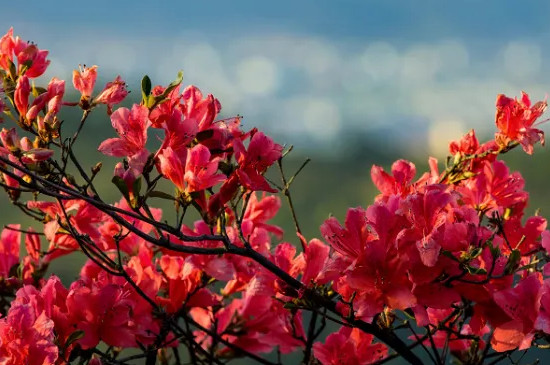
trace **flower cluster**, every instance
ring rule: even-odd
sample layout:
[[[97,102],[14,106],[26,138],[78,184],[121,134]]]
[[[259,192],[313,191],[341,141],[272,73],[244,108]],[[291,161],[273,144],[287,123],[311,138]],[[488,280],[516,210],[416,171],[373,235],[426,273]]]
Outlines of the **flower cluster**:
[[[142,357],[147,363],[182,364],[178,348],[185,347],[192,363],[217,363],[245,356],[272,365],[262,354],[276,352],[281,356],[302,350],[304,364],[372,364],[401,356],[414,365],[422,363],[413,348],[430,348],[435,363],[442,364],[449,353],[462,364],[479,364],[487,357],[547,344],[550,339],[550,234],[543,216],[526,216],[528,197],[521,174],[511,171],[498,156],[520,145],[531,155],[537,142],[544,143],[544,133],[534,127],[547,106],[544,100],[533,105],[525,92],[519,100],[498,95],[496,106],[496,139],[480,144],[473,130],[449,146],[450,156],[443,170],[434,158],[429,159],[429,171],[416,178],[416,165],[406,160],[395,161],[390,172],[373,165],[370,176],[380,193],[369,206],[349,209],[343,223],[333,216],[320,226],[321,239],[303,237],[296,220],[296,235],[283,241],[283,230],[271,222],[282,205],[277,193],[283,192],[295,217],[289,190],[294,177],[286,180],[281,162],[287,152],[259,129],[244,130],[239,116],[219,120],[221,104],[213,95],[205,95],[195,86],[182,87],[182,76],[167,86],[154,86],[146,75],[141,82],[141,101],[113,109],[129,95],[120,76],[95,95],[98,66],[82,66],[73,73],[72,84],[80,96],[73,102],[63,80],[54,78],[43,88],[29,81],[45,73],[48,53],[14,36],[11,28],[0,41],[0,76],[5,86],[0,111],[15,125],[0,132],[0,185],[8,194],[14,207],[39,222],[40,229],[6,226],[0,237],[0,364],[66,364],[78,360],[80,364],[126,363]],[[122,197],[116,202],[105,202],[95,187],[102,165],[84,166],[72,150],[89,114],[101,109],[104,104],[114,135],[98,144],[98,151],[117,160],[110,178]],[[88,259],[74,282],[64,285],[56,275],[46,276],[48,265],[57,258],[81,251]],[[80,108],[83,116],[72,138],[63,138],[60,108]],[[277,162],[281,170],[281,187],[264,175]],[[173,208],[163,210],[154,206],[155,198],[173,202]],[[189,212],[195,215],[195,223],[184,219]],[[26,254],[19,253],[23,234]]]

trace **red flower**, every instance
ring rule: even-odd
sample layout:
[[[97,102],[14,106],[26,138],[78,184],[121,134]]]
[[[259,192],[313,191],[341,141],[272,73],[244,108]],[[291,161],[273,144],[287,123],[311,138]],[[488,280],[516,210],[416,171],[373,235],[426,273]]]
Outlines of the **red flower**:
[[[547,106],[546,100],[538,102],[532,106],[528,94],[522,92],[521,100],[509,98],[502,94],[498,94],[496,102],[496,124],[499,131],[494,138],[501,147],[505,147],[512,141],[516,141],[520,143],[525,151],[529,154],[533,154],[533,145],[539,141],[544,145],[544,132],[533,127],[535,122],[544,112]]]
[[[15,91],[14,97],[14,101],[16,109],[18,110],[20,115],[25,116],[27,112],[28,108],[29,98],[31,90],[30,83],[28,77],[23,76],[18,79]]]
[[[14,63],[14,55],[17,59],[18,67],[18,74],[21,75],[23,74],[30,78],[35,78],[41,76],[46,70],[50,62],[50,61],[46,59],[48,51],[39,49],[35,44],[29,43],[22,40],[18,37],[13,38],[13,28],[10,28],[8,32],[0,40],[0,67],[9,72],[10,68],[10,65]]]
[[[106,104],[108,109],[108,113],[111,114],[112,109],[113,105],[117,104],[123,101],[128,94],[128,92],[126,89],[126,83],[122,80],[120,76],[118,76],[114,81],[107,83],[103,91],[94,99],[94,103],[99,104]]]
[[[505,209],[512,207],[515,215],[521,216],[528,199],[528,193],[523,190],[524,186],[524,180],[519,172],[510,173],[508,168],[503,161],[497,160],[492,163],[488,161],[480,162],[479,167],[479,173],[473,177],[464,181],[457,187],[457,191],[462,195],[462,199],[464,203],[480,211],[489,212],[496,210],[503,214]]]
[[[365,365],[370,364],[382,359],[387,356],[388,350],[384,344],[380,343],[372,344],[373,336],[363,332],[356,328],[352,329],[348,327],[343,326],[337,333],[333,333],[328,336],[324,344],[320,342],[315,343],[313,347],[315,357],[320,361],[322,365],[338,365],[342,364],[353,365]]]
[[[217,174],[219,157],[211,159],[211,155],[209,149],[203,145],[199,144],[189,150],[185,167],[185,172],[184,179],[187,184],[187,192],[201,191],[217,184],[225,179],[225,175],[221,174]]]
[[[263,228],[281,238],[283,235],[283,231],[280,227],[266,223],[269,220],[274,218],[281,206],[281,202],[279,197],[274,195],[267,196],[264,192],[261,198],[262,199],[258,200],[256,193],[252,193],[249,200],[243,219],[243,230],[245,230],[249,223],[254,227],[258,227]]]
[[[22,364],[33,365],[54,365],[59,356],[57,343],[62,342],[57,337],[60,333],[56,327],[57,335],[54,331],[53,309],[59,299],[51,296],[47,298],[46,287],[52,287],[51,283],[59,282],[57,278],[51,278],[44,287],[42,294],[35,287],[28,285],[19,290],[6,317],[0,320],[0,362],[4,365],[18,365]]]
[[[93,66],[88,68],[85,66],[73,71],[73,85],[81,94],[83,99],[88,99],[92,94],[95,84],[97,77],[97,66]]]
[[[222,174],[216,174],[218,167],[219,158],[215,158],[211,159],[211,155],[209,149],[203,145],[199,144],[187,151],[185,161],[180,156],[182,152],[186,152],[186,149],[181,150],[179,155],[170,147],[164,149],[162,153],[158,156],[161,171],[164,176],[173,182],[180,191],[191,192],[202,191],[215,185],[227,178]]]
[[[25,116],[29,123],[36,118],[42,109],[47,105],[48,110],[45,116],[45,121],[50,121],[58,113],[61,106],[65,88],[65,81],[54,77],[49,82],[47,91],[35,98],[31,106],[26,113]]]
[[[131,110],[124,108],[120,108],[111,115],[112,126],[116,130],[120,137],[108,139],[101,143],[98,150],[107,155],[118,157],[130,157],[140,153],[145,149],[145,145],[147,141],[147,130],[151,124],[148,118],[149,111],[145,106],[134,104]]]
[[[8,278],[12,268],[19,263],[20,242],[21,234],[20,232],[7,228],[2,230],[0,241],[0,278]],[[20,225],[13,225],[8,226],[17,230],[20,228]]]
[[[165,306],[168,312],[173,313],[177,312],[184,303],[188,307],[197,306],[203,308],[217,304],[215,296],[211,294],[209,290],[205,288],[199,288],[203,274],[203,271],[192,263],[192,257],[185,259],[179,256],[175,256],[163,255],[159,261],[161,269],[166,276],[167,298],[160,297],[156,298],[159,303]],[[217,260],[224,260],[222,258]]]
[[[206,130],[210,128],[216,116],[221,111],[221,105],[218,100],[214,98],[212,94],[203,99],[203,95],[197,87],[190,85],[183,91],[182,96],[184,103],[184,115],[186,119],[194,119],[198,125],[200,131]]]
[[[94,348],[101,340],[110,346],[131,347],[137,347],[139,343],[150,344],[158,331],[158,325],[151,313],[150,306],[133,288],[127,281],[119,277],[114,277],[101,270],[95,263],[88,262],[82,270],[80,280],[73,282],[69,290],[66,302],[71,322],[75,324],[77,328],[84,331],[84,337],[78,341],[83,349]],[[145,294],[150,297],[155,297],[160,287],[162,279],[152,266],[145,266],[135,255],[124,268]]]
[[[264,191],[276,193],[276,189],[271,188],[265,179],[262,175],[273,163],[281,157],[282,151],[282,146],[278,144],[274,143],[272,139],[261,132],[255,132],[246,151],[240,151],[237,157],[240,167],[236,172],[242,184],[247,188],[254,191]]]
[[[532,331],[534,329],[541,303],[540,302],[542,291],[541,286],[540,274],[532,274],[518,283],[515,287],[496,292],[493,296],[495,302],[504,312],[508,318],[501,323],[495,326],[495,330],[491,342],[493,349],[499,352],[511,350],[519,347],[520,350],[530,347],[533,336]]]

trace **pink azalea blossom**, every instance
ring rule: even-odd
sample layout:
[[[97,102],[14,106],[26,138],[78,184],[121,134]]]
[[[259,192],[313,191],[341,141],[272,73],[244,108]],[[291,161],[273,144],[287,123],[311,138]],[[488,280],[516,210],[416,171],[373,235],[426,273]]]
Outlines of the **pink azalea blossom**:
[[[178,114],[178,120],[185,119],[198,128],[198,123],[195,119],[184,118],[183,113],[183,106],[181,103],[182,96],[180,93],[181,84],[179,84],[168,94],[166,100],[154,107],[150,114],[150,118],[153,128],[164,128],[164,124],[170,119],[175,119],[174,116],[177,111]],[[166,88],[157,84],[151,91],[151,95],[157,97],[161,95],[165,92]]]
[[[465,203],[478,210],[488,212],[497,211],[502,215],[507,208],[513,209],[520,215],[527,202],[528,194],[524,190],[524,180],[518,172],[510,172],[504,161],[497,160],[493,162],[486,161],[481,164],[479,173],[469,179],[462,182],[456,189],[462,195],[462,199]]]
[[[2,231],[0,238],[0,277],[6,279],[13,273],[12,270],[19,262],[20,248],[21,233],[16,230],[20,230],[20,225],[10,225],[10,227],[14,229],[4,228]]]
[[[243,219],[243,230],[252,233],[248,227],[251,225],[256,228],[263,228],[281,238],[283,234],[283,232],[281,228],[272,224],[268,224],[267,222],[275,217],[281,206],[281,202],[279,197],[275,195],[266,195],[264,192],[259,200],[256,193],[252,193],[248,202]]]
[[[106,104],[108,109],[108,113],[111,114],[112,108],[114,105],[118,104],[124,100],[128,94],[125,83],[119,75],[117,78],[111,82],[107,83],[105,87],[101,93],[94,99],[94,103],[99,104]]]
[[[25,116],[29,107],[29,99],[31,88],[29,80],[27,76],[23,76],[18,79],[14,95],[14,100],[15,106],[20,115]]]
[[[38,114],[47,106],[47,110],[44,121],[49,123],[54,116],[58,113],[61,107],[65,89],[65,81],[53,77],[50,81],[48,85],[47,91],[35,98],[25,115],[25,117],[29,123],[33,120],[37,118]]]
[[[262,175],[273,163],[281,157],[282,151],[282,146],[278,144],[274,143],[272,139],[261,132],[257,132],[252,137],[249,145],[246,151],[240,151],[237,156],[239,167],[236,172],[241,183],[250,190],[257,191],[277,192],[277,190],[270,187],[266,180]]]
[[[199,144],[189,150],[185,167],[185,172],[184,179],[187,184],[187,192],[200,191],[211,187],[223,181],[226,177],[222,174],[217,174],[219,158],[215,158],[211,159],[211,154],[207,147]]]
[[[158,330],[158,324],[151,316],[150,306],[123,278],[113,277],[101,270],[94,263],[89,263],[93,268],[84,267],[81,278],[71,285],[67,299],[67,308],[70,314],[70,320],[80,329],[84,331],[84,336],[79,342],[84,349],[93,348],[101,341],[111,346],[132,347],[137,347],[138,343],[149,344],[153,341]],[[134,257],[125,268],[134,281],[149,295],[155,295],[160,287],[161,279],[151,266],[143,267],[138,258]]]
[[[94,241],[100,243],[101,236],[97,224],[104,221],[104,214],[96,208],[81,200],[65,200],[62,208],[59,203],[39,201],[31,201],[27,202],[27,207],[43,213],[47,218],[47,222],[44,226],[44,233],[50,244],[48,250],[48,255],[45,256],[45,261],[48,262],[60,256],[68,254],[76,250],[80,247],[76,239],[61,228],[58,219],[62,222],[66,220],[63,207],[68,214],[72,225],[77,232],[88,235]]]
[[[0,363],[7,365],[18,365],[22,364],[37,365],[56,365],[59,355],[59,350],[56,344],[56,334],[54,330],[55,323],[52,319],[52,308],[44,305],[41,294],[35,287],[28,285],[19,290],[6,317],[0,319]],[[54,303],[51,297],[50,305]]]
[[[148,110],[145,106],[134,104],[131,110],[124,108],[117,109],[111,116],[112,127],[117,131],[119,138],[110,138],[101,143],[98,150],[104,154],[116,157],[130,157],[143,152],[147,141],[147,130],[151,124],[148,118]]]
[[[196,86],[189,86],[182,92],[182,97],[184,104],[184,115],[186,119],[193,119],[198,125],[200,131],[206,130],[210,128],[216,116],[221,111],[221,105],[218,100],[214,98],[210,93],[205,99],[202,93]]]
[[[89,99],[92,95],[95,84],[97,77],[97,66],[95,65],[91,67],[79,66],[79,70],[74,70],[73,73],[73,80],[72,78],[74,88],[80,92],[83,99]]]
[[[136,255],[140,252],[140,248],[146,248],[150,245],[142,238],[124,228],[121,231],[121,226],[110,217],[102,217],[97,227],[100,238],[97,239],[98,245],[101,245],[104,250],[113,250],[117,248],[115,237],[119,234],[123,237],[119,242],[118,248],[130,255]],[[137,229],[144,233],[148,234],[154,229],[151,225],[140,220],[121,213],[121,217]],[[120,201],[114,204],[115,207],[126,211],[131,212],[132,210],[125,198],[121,198]],[[162,217],[162,210],[157,208],[151,208],[151,214],[155,220],[160,221]]]
[[[184,179],[185,171],[185,167],[184,163],[181,159],[171,147],[169,147],[164,149],[162,153],[158,157],[160,169],[161,173],[168,179],[181,191],[185,191],[185,184]],[[187,153],[186,149],[184,153]]]
[[[499,352],[511,350],[517,348],[521,350],[530,347],[533,336],[532,330],[534,329],[537,318],[539,312],[541,295],[541,279],[539,274],[532,274],[511,288],[496,292],[493,296],[496,304],[504,311],[508,318],[499,323],[495,324],[495,330],[491,342],[493,349]]]
[[[496,102],[496,124],[499,131],[495,137],[498,144],[503,147],[507,146],[510,141],[516,141],[520,143],[527,154],[533,154],[533,145],[540,141],[544,146],[544,134],[541,130],[534,128],[535,122],[544,112],[547,106],[546,100],[537,102],[533,106],[527,93],[523,92],[520,100],[509,98],[502,94],[498,94]]]
[[[166,117],[162,125],[165,131],[165,138],[162,145],[156,154],[156,156],[162,153],[164,149],[170,147],[179,156],[182,161],[186,161],[187,151],[190,143],[195,137],[198,131],[198,125],[194,119],[184,118],[182,112],[178,109],[174,109],[169,116]],[[166,102],[160,105],[168,104]]]
[[[0,67],[7,71],[11,70],[9,65],[15,63],[15,58],[17,61],[17,66],[18,74],[23,74],[30,78],[35,78],[41,76],[46,70],[50,62],[46,58],[48,54],[48,51],[39,49],[35,44],[29,43],[22,40],[18,37],[13,38],[13,28],[10,28],[6,34],[0,39]]]
[[[167,308],[168,312],[173,313],[179,310],[184,303],[188,307],[193,307],[197,306],[203,308],[220,303],[208,289],[198,287],[201,285],[202,271],[197,266],[192,263],[192,257],[185,259],[183,257],[163,255],[160,259],[160,266],[167,279],[167,297],[158,297],[157,301]]]
[[[322,365],[338,365],[342,364],[355,365],[365,365],[373,363],[386,357],[388,353],[388,349],[384,344],[380,343],[372,344],[373,336],[365,333],[356,328],[352,329],[348,327],[342,327],[338,332],[330,334],[324,343],[316,342],[313,347],[315,357],[319,360]]]

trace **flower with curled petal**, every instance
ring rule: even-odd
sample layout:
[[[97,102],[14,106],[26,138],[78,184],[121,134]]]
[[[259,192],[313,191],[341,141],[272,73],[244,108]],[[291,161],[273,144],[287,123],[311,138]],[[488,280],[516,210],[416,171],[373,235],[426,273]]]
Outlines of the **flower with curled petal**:
[[[510,142],[515,141],[519,142],[526,153],[533,154],[533,145],[539,141],[544,145],[544,132],[539,129],[534,128],[535,122],[544,112],[547,106],[546,100],[537,102],[532,106],[528,93],[522,92],[521,99],[507,97],[502,94],[498,94],[496,102],[496,124],[499,131],[495,134],[495,139],[498,145],[505,148]]]

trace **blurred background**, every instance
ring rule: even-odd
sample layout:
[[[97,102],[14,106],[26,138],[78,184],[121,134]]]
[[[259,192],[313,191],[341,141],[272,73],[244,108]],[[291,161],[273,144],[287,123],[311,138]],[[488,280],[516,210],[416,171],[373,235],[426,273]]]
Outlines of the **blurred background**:
[[[205,93],[211,93],[222,102],[222,118],[242,114],[245,127],[258,127],[273,136],[277,142],[296,147],[284,164],[289,176],[308,156],[312,161],[293,184],[292,193],[302,228],[308,238],[319,236],[319,225],[331,214],[342,220],[348,207],[369,205],[376,193],[369,176],[372,163],[388,168],[395,159],[406,158],[416,163],[420,175],[426,168],[428,155],[438,157],[442,169],[449,143],[474,127],[481,141],[492,138],[494,131],[494,100],[499,93],[517,97],[523,89],[535,100],[543,100],[550,89],[550,48],[549,2],[496,0],[443,2],[438,0],[419,1],[294,1],[260,2],[251,0],[194,2],[172,1],[149,2],[96,0],[92,3],[63,0],[47,3],[31,0],[4,4],[0,21],[2,33],[12,25],[16,34],[50,51],[51,66],[43,79],[45,84],[53,75],[67,80],[67,99],[78,100],[70,82],[72,70],[80,64],[100,65],[96,92],[117,75],[121,75],[132,91],[130,102],[139,98],[141,77],[147,73],[155,84],[168,84],[180,69],[184,70],[184,85],[195,84]],[[539,147],[532,158],[518,150],[505,157],[509,165],[523,174],[531,197],[529,214],[540,208],[543,215],[550,211],[548,151]],[[100,160],[104,162],[102,190],[114,203],[120,196],[109,182],[115,161],[97,153],[97,146],[104,139],[115,135],[103,110],[92,114],[80,143],[80,153],[90,166]],[[12,223],[22,219],[2,195],[0,199],[0,224]],[[68,281],[76,277],[77,263],[68,258],[54,268]],[[284,204],[277,222],[289,231],[285,239],[295,241],[288,209]],[[80,116],[64,111],[65,126],[76,125]]]

